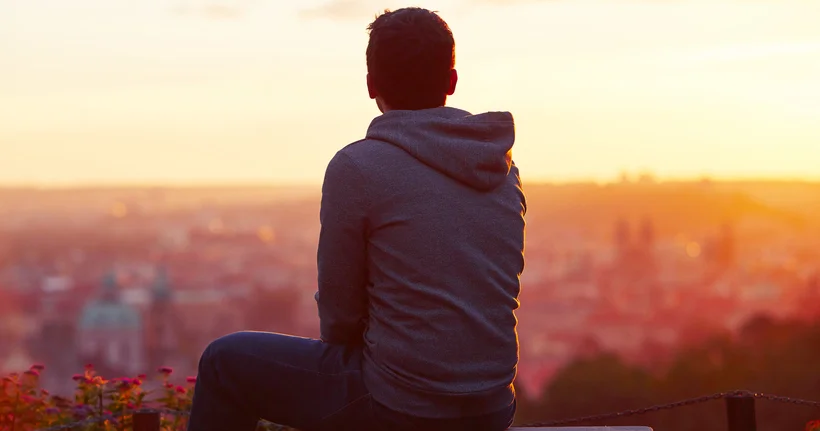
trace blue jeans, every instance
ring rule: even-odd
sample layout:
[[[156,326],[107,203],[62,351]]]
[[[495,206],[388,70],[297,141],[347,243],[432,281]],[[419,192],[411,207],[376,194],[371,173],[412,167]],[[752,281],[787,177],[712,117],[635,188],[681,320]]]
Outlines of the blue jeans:
[[[254,431],[259,418],[305,431],[376,431],[380,430],[399,431],[421,430],[432,431],[503,431],[511,425],[515,411],[515,403],[501,411],[480,416],[451,419],[432,419],[415,417],[390,410],[373,400],[363,382],[361,370],[362,352],[360,348],[330,344],[318,340],[264,332],[240,332],[217,339],[209,345],[201,357],[188,431]]]

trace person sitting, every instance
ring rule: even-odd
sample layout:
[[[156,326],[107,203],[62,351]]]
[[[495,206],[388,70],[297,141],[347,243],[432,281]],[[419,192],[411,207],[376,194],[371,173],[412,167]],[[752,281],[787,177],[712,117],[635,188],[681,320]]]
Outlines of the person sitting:
[[[259,418],[305,431],[342,430],[502,431],[512,424],[516,408],[514,381],[518,364],[517,309],[524,255],[526,201],[519,173],[511,157],[515,136],[514,118],[508,111],[475,114],[445,105],[447,97],[455,93],[457,78],[453,32],[439,15],[423,8],[405,8],[383,13],[371,23],[366,55],[368,92],[382,114],[373,119],[363,139],[339,149],[326,168],[321,197],[317,300],[321,338],[314,339],[262,332],[239,332],[215,340],[202,353],[188,429],[192,431],[253,431]]]

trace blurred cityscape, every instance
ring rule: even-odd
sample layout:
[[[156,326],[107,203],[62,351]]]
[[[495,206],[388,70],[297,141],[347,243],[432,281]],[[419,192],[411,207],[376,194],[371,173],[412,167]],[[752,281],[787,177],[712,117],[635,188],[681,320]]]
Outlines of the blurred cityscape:
[[[210,340],[231,332],[248,329],[318,336],[318,322],[315,304],[319,195],[317,188],[201,188],[0,189],[0,373],[23,370],[36,361],[49,365],[42,384],[57,394],[74,389],[70,376],[90,362],[106,376],[134,375],[165,366],[175,367],[181,375],[195,375],[199,355]],[[627,362],[659,364],[671,358],[676,350],[719,333],[735,331],[746,320],[757,314],[807,321],[820,316],[820,218],[820,183],[773,181],[719,182],[715,181],[661,182],[646,175],[611,183],[525,184],[529,204],[525,270],[519,316],[521,351],[518,383],[528,395],[537,395],[561,367],[580,356],[614,351]]]

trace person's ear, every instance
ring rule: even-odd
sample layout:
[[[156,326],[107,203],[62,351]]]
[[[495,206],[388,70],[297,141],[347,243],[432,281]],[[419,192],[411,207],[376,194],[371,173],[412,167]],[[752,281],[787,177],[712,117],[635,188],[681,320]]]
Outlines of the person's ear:
[[[366,76],[366,80],[369,97],[371,99],[375,99],[379,96],[372,81],[370,74],[368,73]]]
[[[453,69],[450,72],[450,79],[449,77],[450,82],[449,83],[447,95],[449,96],[453,95],[456,89],[458,78],[457,70]]]

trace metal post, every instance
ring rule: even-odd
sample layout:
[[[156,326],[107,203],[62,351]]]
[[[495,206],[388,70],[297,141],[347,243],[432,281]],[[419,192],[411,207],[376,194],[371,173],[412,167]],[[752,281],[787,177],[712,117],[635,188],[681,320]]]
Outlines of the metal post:
[[[726,399],[726,406],[728,425],[728,431],[756,431],[755,396],[750,392],[745,391],[730,395]]]
[[[160,415],[158,412],[144,411],[139,411],[134,413],[133,418],[133,431],[160,431]]]

